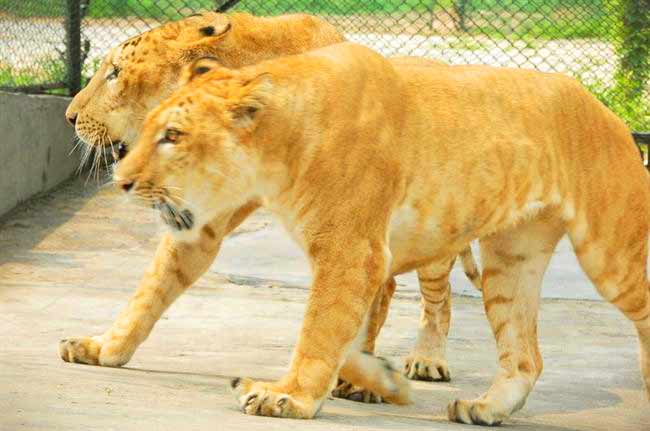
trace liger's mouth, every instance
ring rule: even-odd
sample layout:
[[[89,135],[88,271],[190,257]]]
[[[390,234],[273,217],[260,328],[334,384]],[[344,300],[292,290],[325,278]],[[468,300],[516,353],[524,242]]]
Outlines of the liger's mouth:
[[[89,140],[77,132],[74,146],[70,152],[71,155],[75,150],[80,149],[81,153],[79,168],[78,173],[88,168],[88,179],[95,177],[99,182],[103,166],[108,173],[111,169],[111,164],[113,166],[127,155],[128,151],[128,145],[123,141],[112,141],[106,137],[99,142]],[[111,160],[108,154],[113,155]]]
[[[166,225],[178,231],[193,229],[194,221],[194,214],[188,209],[178,209],[171,203],[164,201],[159,201],[153,204],[154,208],[160,210],[161,218]]]

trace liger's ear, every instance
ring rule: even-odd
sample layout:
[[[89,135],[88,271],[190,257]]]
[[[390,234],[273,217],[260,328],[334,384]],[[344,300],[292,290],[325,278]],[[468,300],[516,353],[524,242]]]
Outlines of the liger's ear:
[[[188,18],[190,20],[196,20],[196,22],[192,21],[192,24],[182,28],[177,37],[176,43],[180,46],[181,56],[185,61],[208,55],[218,43],[230,33],[232,26],[230,19],[227,15],[213,13],[209,13],[198,17]]]
[[[226,22],[211,23],[198,29],[199,36],[203,38],[202,42],[213,43],[217,40],[225,36],[231,29],[231,24],[226,16]],[[210,38],[209,40],[205,40],[204,38]]]
[[[258,117],[260,113],[267,105],[272,94],[273,86],[271,75],[265,73],[243,83],[241,88],[240,97],[231,103],[230,110],[235,126],[245,128],[251,128],[255,126]]]
[[[186,65],[182,68],[179,80],[179,85],[184,85],[198,77],[215,69],[224,69],[217,58],[213,57],[202,57]]]

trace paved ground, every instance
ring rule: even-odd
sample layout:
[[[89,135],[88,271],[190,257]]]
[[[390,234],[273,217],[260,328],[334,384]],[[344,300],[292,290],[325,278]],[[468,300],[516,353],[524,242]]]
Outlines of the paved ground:
[[[286,366],[298,332],[308,288],[304,262],[267,214],[258,213],[226,241],[222,254],[208,274],[170,309],[127,368],[113,369],[67,364],[59,359],[56,347],[60,337],[98,333],[104,330],[128,298],[153,253],[158,233],[155,214],[126,202],[110,188],[84,187],[83,181],[74,181],[45,197],[30,202],[9,215],[0,226],[0,385],[0,431],[36,430],[285,430],[291,428],[313,430],[413,430],[476,429],[448,423],[443,414],[447,401],[477,395],[487,387],[496,368],[495,348],[478,299],[464,296],[455,297],[449,347],[452,383],[414,383],[415,403],[409,406],[367,405],[330,399],[318,419],[311,421],[293,421],[243,416],[236,408],[228,389],[229,378],[242,375],[265,379],[279,378]],[[642,393],[637,361],[637,346],[632,327],[610,306],[597,301],[544,299],[541,312],[540,335],[546,369],[526,407],[504,427],[515,430],[650,430],[650,408]],[[404,277],[378,345],[379,353],[400,364],[414,342],[419,307],[413,280]],[[545,288],[546,296],[582,297],[592,290],[574,268],[565,243],[555,256]],[[456,290],[470,289],[461,276],[454,276]]]

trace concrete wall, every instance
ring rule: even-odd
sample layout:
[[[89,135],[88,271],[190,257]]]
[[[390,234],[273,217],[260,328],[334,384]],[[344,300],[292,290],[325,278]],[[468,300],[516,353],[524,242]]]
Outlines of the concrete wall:
[[[73,145],[74,130],[65,122],[64,113],[70,99],[65,97],[17,94],[0,92],[0,216],[19,203],[28,199],[36,194],[46,191],[68,178],[73,174],[79,163],[78,153],[69,155]]]

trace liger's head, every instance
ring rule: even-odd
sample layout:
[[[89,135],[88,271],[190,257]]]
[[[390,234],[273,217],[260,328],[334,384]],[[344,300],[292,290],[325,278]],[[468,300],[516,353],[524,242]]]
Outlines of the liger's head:
[[[119,164],[114,175],[115,182],[125,192],[160,210],[163,221],[176,233],[191,235],[221,212],[241,206],[255,193],[254,184],[257,162],[252,137],[269,98],[272,85],[269,75],[252,76],[248,73],[221,68],[215,59],[200,59],[184,69],[181,79],[182,86],[147,116],[137,145]]]
[[[217,56],[219,46],[227,44],[232,32],[231,17],[216,13],[205,13],[169,23],[130,39],[109,51],[87,86],[73,98],[64,116],[73,126],[81,141],[90,148],[111,146],[115,156],[123,156],[136,141],[147,113],[176,89],[182,67],[208,54]]]

